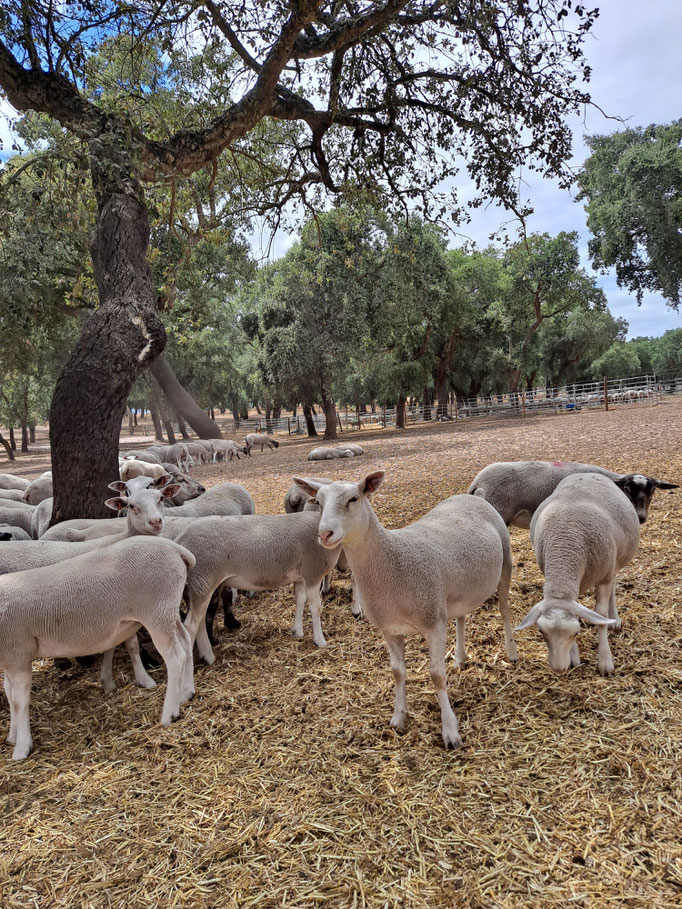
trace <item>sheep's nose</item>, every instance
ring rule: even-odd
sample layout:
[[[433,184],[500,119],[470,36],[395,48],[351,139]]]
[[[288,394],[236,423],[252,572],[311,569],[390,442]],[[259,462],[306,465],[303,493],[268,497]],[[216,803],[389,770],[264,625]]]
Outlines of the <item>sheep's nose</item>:
[[[330,540],[333,535],[333,531],[324,531],[319,533],[320,540],[323,544],[327,544]]]
[[[156,519],[149,522],[152,529],[156,531],[160,531],[163,525],[163,521],[160,519]]]
[[[199,491],[200,493],[204,493],[206,491],[205,487],[201,486],[199,486]]]

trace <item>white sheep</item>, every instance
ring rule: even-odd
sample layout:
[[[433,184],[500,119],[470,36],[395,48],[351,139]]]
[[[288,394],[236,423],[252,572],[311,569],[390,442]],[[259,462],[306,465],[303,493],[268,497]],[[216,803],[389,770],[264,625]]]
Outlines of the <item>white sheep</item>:
[[[356,453],[352,448],[360,446],[348,445],[349,446],[326,447],[324,446],[315,448],[308,454],[307,459],[312,461],[319,460],[328,460],[355,457]]]
[[[279,447],[279,443],[272,437],[265,433],[249,433],[245,438],[245,442],[244,446],[248,455],[250,456],[251,449],[259,444],[261,448],[262,453],[266,444],[270,449]]]
[[[23,496],[23,490],[15,489],[0,489],[0,504],[6,500],[19,501],[24,501]]]
[[[0,524],[7,524],[21,528],[27,533],[31,535],[31,522],[35,506],[29,505],[23,502],[17,502],[10,499],[6,500],[0,500]]]
[[[53,496],[53,483],[51,471],[46,471],[39,477],[31,481],[25,489],[23,495],[23,501],[31,505],[35,506],[45,499]]]
[[[28,756],[32,748],[29,714],[32,662],[44,658],[72,657],[87,653],[106,651],[129,638],[142,626],[146,627],[167,668],[167,688],[161,718],[162,725],[168,725],[179,716],[180,705],[190,699],[194,692],[192,651],[188,634],[180,619],[179,607],[189,568],[194,566],[195,560],[191,553],[167,539],[132,538],[107,547],[105,551],[86,553],[51,566],[8,574],[0,578],[0,666],[4,671],[4,685],[10,708],[9,742],[14,745],[13,760],[20,760]]]
[[[120,478],[125,481],[134,477],[145,476],[155,479],[159,479],[163,477],[168,477],[167,471],[163,465],[134,459],[124,461],[120,468]]]
[[[0,473],[0,489],[10,490],[11,489],[23,491],[29,484],[29,481],[25,479],[9,473]]]
[[[320,505],[319,540],[326,549],[342,546],[353,574],[364,614],[384,634],[396,683],[395,706],[391,726],[402,731],[408,717],[405,689],[404,635],[419,632],[429,644],[431,678],[440,704],[443,742],[447,748],[461,745],[457,720],[449,702],[446,684],[446,659],[448,620],[457,618],[456,666],[465,666],[465,618],[497,591],[504,627],[508,659],[516,662],[517,654],[509,620],[508,594],[512,565],[510,538],[506,525],[494,508],[483,500],[466,495],[456,495],[446,499],[413,524],[392,531],[382,527],[369,501],[384,481],[384,471],[376,471],[357,484],[343,482],[321,485],[293,478]]]
[[[614,472],[594,465],[571,462],[521,461],[517,462],[500,462],[489,465],[479,472],[469,488],[467,493],[483,498],[495,507],[507,523],[524,528],[528,528],[535,510],[556,488],[565,477],[581,473],[598,473],[615,480],[623,478],[624,474]],[[655,488],[666,489],[677,488],[675,484],[668,483],[651,478],[641,477],[649,483],[635,484],[630,482],[625,491],[631,497],[642,523],[646,520],[648,506]]]
[[[613,481],[601,474],[577,474],[564,479],[537,510],[531,523],[530,534],[539,565],[545,576],[543,599],[531,608],[516,630],[537,624],[547,644],[550,667],[560,673],[581,663],[576,639],[580,629],[579,619],[598,626],[598,668],[601,675],[612,675],[614,666],[608,640],[608,627],[620,627],[615,595],[615,576],[634,557],[639,543],[640,522],[633,506],[620,487],[628,482],[629,477]],[[596,612],[579,603],[579,596],[594,587],[596,592]]]
[[[19,527],[13,526],[9,524],[0,524],[0,541],[8,541],[12,540],[17,541],[29,541],[32,539],[31,535]]]

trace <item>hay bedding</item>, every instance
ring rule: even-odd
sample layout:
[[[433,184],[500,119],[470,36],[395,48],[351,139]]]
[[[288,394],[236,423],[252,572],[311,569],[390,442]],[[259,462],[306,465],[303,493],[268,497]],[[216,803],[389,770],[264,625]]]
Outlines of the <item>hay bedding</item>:
[[[441,748],[439,715],[428,674],[426,648],[415,638],[408,642],[408,691],[411,719],[405,736],[389,729],[394,684],[379,633],[350,615],[348,579],[338,578],[325,602],[323,625],[330,645],[324,652],[288,636],[294,601],[288,590],[260,596],[239,606],[242,630],[222,637],[215,667],[197,669],[197,697],[169,731],[157,726],[165,686],[149,692],[135,689],[124,657],[116,662],[119,691],[104,698],[93,671],[62,677],[49,664],[34,673],[33,728],[37,751],[15,766],[6,744],[1,751],[0,906],[13,907],[437,906],[682,905],[682,780],[679,757],[682,705],[679,620],[682,495],[657,493],[636,562],[622,573],[618,591],[624,630],[611,636],[617,674],[606,680],[596,674],[596,633],[581,634],[582,667],[561,678],[550,674],[544,645],[534,630],[517,635],[522,662],[512,668],[505,660],[501,623],[493,603],[468,620],[468,667],[461,673],[450,670],[450,692],[465,742],[458,754]],[[361,464],[341,461],[323,468],[351,478],[382,464],[390,474],[377,508],[384,522],[395,527],[413,519],[450,493],[464,490],[477,470],[491,460],[535,457],[592,460],[621,470],[630,466],[682,482],[682,405],[668,404],[638,410],[544,418],[477,428],[413,429],[404,434],[359,433],[369,457]],[[305,472],[308,444],[297,441],[241,462],[198,470],[210,484],[228,476],[246,483],[261,510],[279,510],[292,472]],[[518,620],[537,599],[541,579],[526,532],[514,530],[513,618]],[[2,703],[0,721],[5,735],[9,713]]]

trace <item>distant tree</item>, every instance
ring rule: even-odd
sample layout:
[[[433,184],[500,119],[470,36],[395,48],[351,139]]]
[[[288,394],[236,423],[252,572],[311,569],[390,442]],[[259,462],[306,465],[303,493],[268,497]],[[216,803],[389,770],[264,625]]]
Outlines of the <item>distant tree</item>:
[[[660,292],[672,308],[678,309],[682,287],[682,119],[667,125],[654,125],[644,128],[630,129],[607,136],[586,137],[591,152],[579,177],[580,192],[577,198],[586,202],[587,225],[592,235],[588,247],[594,268],[604,269],[615,267],[618,284],[634,292],[640,304],[645,291]]]
[[[616,341],[607,351],[594,361],[591,367],[591,378],[598,379],[605,375],[610,379],[624,378],[641,374],[641,364],[636,350],[632,345]]]

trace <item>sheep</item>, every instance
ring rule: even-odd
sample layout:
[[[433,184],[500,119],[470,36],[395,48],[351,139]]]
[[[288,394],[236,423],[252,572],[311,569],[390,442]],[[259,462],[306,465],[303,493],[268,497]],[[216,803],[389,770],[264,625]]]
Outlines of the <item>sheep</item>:
[[[213,440],[215,460],[222,454],[222,459],[231,461],[235,456],[240,460],[240,454],[248,454],[247,448],[240,446],[235,442],[231,440],[219,439],[221,440]]]
[[[34,511],[31,518],[31,535],[35,541],[40,539],[43,533],[48,529],[52,516],[53,502],[55,500],[51,497],[41,501]]]
[[[174,465],[164,462],[163,466],[173,483],[179,485],[180,488],[177,494],[166,500],[166,505],[181,505],[188,501],[196,498],[206,492],[206,488],[198,481],[188,474],[182,472]]]
[[[141,450],[130,450],[123,452],[124,458],[127,459],[133,459],[149,463],[160,464],[161,460],[156,452],[148,449],[143,449]]]
[[[7,524],[21,528],[27,533],[31,535],[31,523],[34,507],[23,502],[17,502],[10,499],[0,501],[0,524]]]
[[[10,490],[10,489],[23,491],[29,484],[29,481],[25,479],[12,474],[4,473],[0,473],[0,489]]]
[[[355,456],[359,456],[364,454],[364,449],[359,445],[355,443],[348,443],[340,447],[352,451]]]
[[[161,463],[157,464],[136,460],[125,460],[120,469],[121,480],[125,480],[140,476],[147,476],[156,479],[169,476]]]
[[[16,541],[31,541],[32,537],[25,531],[22,528],[13,526],[8,524],[0,524],[0,540],[5,541],[13,540]]]
[[[212,457],[212,450],[209,450],[208,447],[203,444],[204,440],[199,440],[184,443],[188,451],[191,458],[195,464],[208,463]]]
[[[397,530],[386,530],[377,519],[370,500],[382,484],[386,473],[381,470],[369,474],[358,484],[338,481],[325,486],[294,477],[294,481],[320,505],[319,541],[327,550],[342,546],[353,574],[364,614],[384,635],[395,680],[395,707],[390,725],[403,731],[408,717],[405,687],[404,635],[418,631],[427,641],[430,655],[430,672],[440,706],[444,747],[458,747],[461,743],[457,720],[449,702],[446,683],[447,620],[457,619],[456,667],[465,666],[465,617],[497,591],[503,622],[507,655],[513,663],[518,658],[509,620],[508,595],[512,565],[510,536],[503,519],[487,501],[466,495],[453,495],[411,525]]]
[[[279,443],[272,437],[265,433],[249,433],[245,438],[245,445],[246,453],[250,456],[251,449],[257,445],[261,445],[261,451],[262,453],[266,444],[270,449],[279,447]]]
[[[579,619],[598,626],[598,670],[601,675],[613,675],[614,665],[608,641],[608,627],[621,627],[615,597],[615,575],[634,558],[639,543],[640,521],[633,505],[623,493],[623,486],[632,479],[629,475],[614,481],[601,474],[577,474],[565,478],[538,508],[531,522],[530,535],[539,565],[545,576],[542,600],[532,607],[515,630],[522,630],[536,623],[547,644],[550,667],[557,673],[580,664],[577,636],[580,630]],[[596,587],[596,612],[579,603],[579,596]]]
[[[483,498],[495,507],[507,523],[527,529],[536,509],[556,488],[565,477],[579,473],[599,473],[613,480],[621,479],[624,475],[593,465],[570,462],[521,461],[517,462],[500,462],[489,465],[478,473],[467,492]],[[648,506],[655,488],[666,489],[677,488],[675,484],[644,477],[639,477],[645,483],[630,484],[625,492],[631,497],[642,523],[646,520]]]
[[[194,462],[185,443],[179,442],[168,447],[163,453],[157,452],[162,459],[178,466],[181,470],[186,471],[192,466],[194,466]]]
[[[323,447],[314,448],[307,456],[307,460],[329,460],[333,459],[355,457],[354,452],[348,447]]]
[[[192,652],[187,631],[180,620],[179,606],[188,571],[196,562],[191,552],[166,539],[135,538],[122,541],[107,548],[104,554],[97,551],[80,555],[52,566],[9,574],[0,578],[0,666],[4,671],[4,685],[10,708],[9,742],[14,745],[13,760],[25,759],[32,749],[29,713],[32,661],[43,658],[67,657],[106,650],[129,638],[142,626],[147,628],[167,667],[167,688],[160,722],[166,726],[179,716],[180,705],[188,701],[194,693]]]
[[[294,583],[296,611],[292,633],[299,638],[303,637],[303,611],[307,599],[312,619],[314,644],[319,647],[326,646],[320,619],[320,585],[323,578],[335,566],[341,547],[321,547],[318,543],[319,513],[299,513],[286,515],[253,515],[206,517],[192,521],[174,540],[195,554],[197,561],[195,569],[188,573],[187,598],[189,609],[186,625],[202,659],[210,665],[215,659],[206,631],[205,618],[208,605],[215,590],[224,586],[253,591],[271,590]]]
[[[23,501],[33,506],[37,505],[46,498],[52,497],[53,493],[52,471],[47,471],[38,478],[30,482],[23,492]]]
[[[7,499],[15,501],[23,501],[23,490],[15,489],[0,489],[0,503]]]

